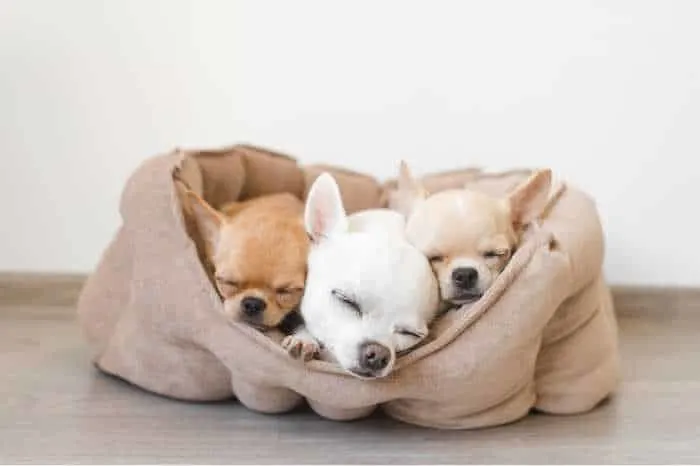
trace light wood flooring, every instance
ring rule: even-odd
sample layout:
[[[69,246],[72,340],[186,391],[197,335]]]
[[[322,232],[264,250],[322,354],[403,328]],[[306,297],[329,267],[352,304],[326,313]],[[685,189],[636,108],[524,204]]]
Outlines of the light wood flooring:
[[[438,431],[409,426],[378,415],[366,420],[345,423],[323,420],[307,409],[284,415],[264,415],[251,412],[234,402],[207,404],[183,403],[158,397],[101,374],[92,368],[74,319],[74,302],[82,277],[17,275],[0,274],[0,461],[7,463],[230,463],[540,463],[700,463],[700,290],[616,288],[625,381],[618,395],[589,414],[567,417],[533,415],[509,426],[473,431]]]

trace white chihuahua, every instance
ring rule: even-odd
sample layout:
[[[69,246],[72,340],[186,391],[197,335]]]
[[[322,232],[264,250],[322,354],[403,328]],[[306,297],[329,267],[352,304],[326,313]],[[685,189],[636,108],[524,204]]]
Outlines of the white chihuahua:
[[[324,172],[312,185],[305,205],[305,225],[312,242],[308,263],[308,272],[305,290],[300,309],[305,325],[284,340],[283,345],[292,356],[309,359],[324,346],[342,368],[358,378],[375,378],[387,376],[393,369],[397,354],[414,347],[427,336],[429,324],[437,313],[439,301],[438,285],[427,259],[420,251],[407,242],[404,235],[405,221],[402,215],[387,209],[373,209],[346,216],[338,186],[330,174]]]

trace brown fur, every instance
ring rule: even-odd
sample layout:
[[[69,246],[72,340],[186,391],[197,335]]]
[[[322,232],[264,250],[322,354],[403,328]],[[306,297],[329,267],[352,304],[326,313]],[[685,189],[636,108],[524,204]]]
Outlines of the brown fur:
[[[293,195],[285,193],[264,196],[241,202],[229,203],[217,211],[190,190],[188,194],[196,221],[206,249],[206,255],[213,265],[216,285],[224,301],[226,315],[234,320],[241,320],[261,329],[276,328],[298,305],[302,295],[306,274],[306,265],[309,243],[303,224],[303,203]],[[250,319],[241,312],[241,302],[245,297],[257,298],[265,301],[265,309],[259,318]]]

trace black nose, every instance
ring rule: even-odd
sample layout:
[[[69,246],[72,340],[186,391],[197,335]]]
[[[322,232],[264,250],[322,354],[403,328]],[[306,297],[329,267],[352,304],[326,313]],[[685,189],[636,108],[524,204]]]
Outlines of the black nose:
[[[390,349],[383,345],[375,342],[365,342],[360,348],[360,358],[359,362],[362,369],[372,371],[379,371],[387,367],[390,361],[391,353]]]
[[[241,302],[241,307],[243,314],[249,317],[254,317],[263,312],[266,307],[266,303],[262,299],[255,297],[245,297]]]
[[[477,283],[478,279],[478,272],[475,268],[469,267],[461,267],[453,270],[452,275],[452,279],[455,284],[458,288],[465,289],[474,288]]]

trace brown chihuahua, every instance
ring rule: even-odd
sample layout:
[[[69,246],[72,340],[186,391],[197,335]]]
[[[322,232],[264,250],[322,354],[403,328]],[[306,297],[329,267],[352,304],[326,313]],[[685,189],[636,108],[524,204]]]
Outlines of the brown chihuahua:
[[[241,202],[226,203],[218,212],[194,192],[188,191],[194,217],[204,243],[206,258],[213,264],[216,286],[224,301],[224,310],[227,316],[235,321],[242,321],[260,330],[266,330],[280,326],[297,308],[303,294],[306,275],[309,240],[303,224],[303,202],[292,195],[285,193],[268,195]]]

